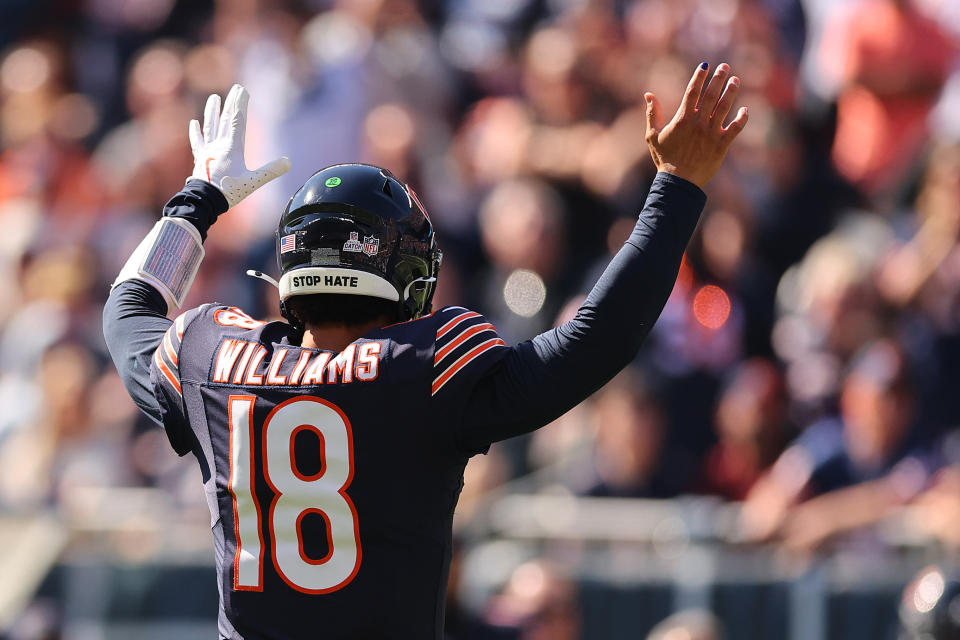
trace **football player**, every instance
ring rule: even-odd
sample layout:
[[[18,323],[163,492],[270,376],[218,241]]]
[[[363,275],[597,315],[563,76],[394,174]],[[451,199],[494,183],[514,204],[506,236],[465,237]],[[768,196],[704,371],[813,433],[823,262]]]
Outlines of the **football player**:
[[[194,174],[121,270],[104,310],[104,333],[113,359],[135,403],[164,428],[177,454],[192,453],[200,465],[211,517],[220,593],[220,638],[255,640],[271,638],[441,638],[453,516],[467,460],[495,442],[539,428],[578,404],[628,364],[655,322],[673,286],[682,256],[705,202],[702,186],[717,172],[730,145],[748,119],[744,108],[725,126],[740,84],[723,63],[711,75],[705,62],[692,75],[677,114],[664,126],[656,97],[647,93],[647,141],[658,172],[634,231],[599,280],[573,320],[521,344],[509,347],[481,314],[457,306],[430,311],[441,256],[431,221],[415,192],[387,170],[363,164],[336,165],[317,172],[294,194],[280,217],[277,234],[278,282],[258,272],[252,273],[277,284],[283,322],[261,322],[234,307],[208,303],[168,319],[167,314],[181,306],[203,257],[203,241],[217,217],[290,167],[285,158],[248,172],[243,155],[247,92],[233,86],[221,111],[217,95],[207,101],[203,124],[190,122],[189,136],[195,159]]]

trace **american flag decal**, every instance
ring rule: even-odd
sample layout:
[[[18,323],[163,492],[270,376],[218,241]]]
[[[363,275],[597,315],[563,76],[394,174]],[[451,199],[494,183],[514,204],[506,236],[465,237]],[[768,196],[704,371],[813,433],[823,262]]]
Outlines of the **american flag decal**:
[[[296,238],[295,234],[288,234],[290,235],[283,236],[280,240],[280,253],[284,253],[294,251],[296,250]]]

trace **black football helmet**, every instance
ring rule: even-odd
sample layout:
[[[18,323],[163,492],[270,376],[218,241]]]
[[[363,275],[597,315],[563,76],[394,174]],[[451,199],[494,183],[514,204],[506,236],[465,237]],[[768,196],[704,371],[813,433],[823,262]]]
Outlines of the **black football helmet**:
[[[430,311],[442,254],[437,245],[432,223],[414,191],[384,168],[364,164],[342,164],[325,168],[312,175],[292,197],[281,216],[277,232],[277,258],[281,276],[278,284],[282,315],[293,323],[285,303],[291,296],[330,293],[370,296],[397,302],[402,318],[414,319]]]

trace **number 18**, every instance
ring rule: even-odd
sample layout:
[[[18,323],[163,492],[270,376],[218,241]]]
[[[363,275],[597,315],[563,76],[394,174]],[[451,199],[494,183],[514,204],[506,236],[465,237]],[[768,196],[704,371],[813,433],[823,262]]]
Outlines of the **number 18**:
[[[347,585],[359,570],[362,555],[356,509],[346,492],[353,478],[353,446],[350,422],[340,409],[327,401],[312,396],[297,396],[276,406],[264,421],[261,439],[264,480],[274,493],[267,514],[273,564],[281,578],[292,588],[304,593],[321,594],[335,591]],[[228,410],[230,434],[230,469],[229,488],[233,502],[236,542],[234,562],[234,590],[263,591],[264,544],[261,509],[254,490],[254,429],[253,412],[256,396],[234,395],[229,397]],[[296,433],[304,429],[314,430],[320,442],[322,466],[318,473],[308,476],[299,471],[293,454]],[[328,551],[323,559],[311,559],[304,552],[302,520],[309,513],[320,513],[326,523]]]

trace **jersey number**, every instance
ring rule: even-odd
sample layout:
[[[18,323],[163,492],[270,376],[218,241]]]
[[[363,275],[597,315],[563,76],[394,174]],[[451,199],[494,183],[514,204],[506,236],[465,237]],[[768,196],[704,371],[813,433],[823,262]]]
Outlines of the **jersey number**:
[[[261,440],[264,479],[274,494],[267,515],[273,564],[281,578],[292,588],[304,593],[319,594],[335,591],[347,585],[360,569],[361,553],[357,515],[354,505],[346,493],[353,476],[353,448],[350,422],[337,406],[318,398],[301,395],[278,404],[269,414],[263,424]],[[236,545],[234,564],[234,590],[263,590],[264,543],[261,509],[254,490],[254,396],[236,395],[230,397],[228,407],[230,434],[230,489],[233,499]],[[294,441],[297,433],[305,428],[314,431],[320,441],[322,465],[318,473],[308,476],[299,471],[294,456]],[[324,558],[309,558],[305,552],[301,522],[310,513],[321,515],[326,526],[328,552]]]

